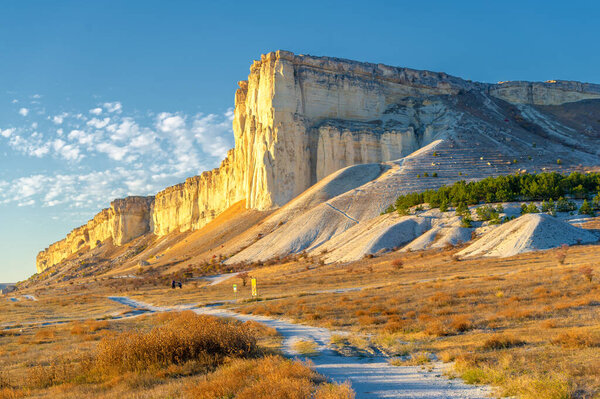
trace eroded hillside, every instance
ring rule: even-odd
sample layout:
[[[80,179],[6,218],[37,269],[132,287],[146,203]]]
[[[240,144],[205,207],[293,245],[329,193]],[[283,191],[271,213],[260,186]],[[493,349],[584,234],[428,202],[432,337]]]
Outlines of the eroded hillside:
[[[330,240],[352,227],[378,216],[399,194],[436,187],[463,179],[469,180],[521,171],[582,170],[599,165],[598,145],[600,134],[597,116],[600,112],[600,86],[575,82],[508,82],[490,84],[467,81],[446,74],[278,51],[264,56],[253,64],[247,81],[240,82],[235,97],[235,114],[233,125],[235,145],[219,168],[188,179],[183,183],[166,189],[152,197],[131,197],[115,201],[85,225],[74,230],[65,238],[40,253],[37,258],[38,273],[64,261],[87,256],[101,246],[113,248],[116,259],[133,259],[143,252],[145,261],[188,237],[240,201],[243,209],[256,212],[263,218],[236,230],[235,245],[232,237],[215,239],[201,251],[179,257],[179,262],[197,257],[230,257],[229,263],[254,261],[304,251],[316,251]],[[134,247],[126,258],[120,258],[130,247]]]

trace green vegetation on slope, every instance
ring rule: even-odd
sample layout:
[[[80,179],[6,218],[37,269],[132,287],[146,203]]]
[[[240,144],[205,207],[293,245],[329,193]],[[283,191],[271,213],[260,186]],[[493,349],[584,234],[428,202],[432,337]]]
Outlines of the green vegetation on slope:
[[[550,173],[530,174],[519,174],[485,178],[479,181],[471,182],[459,181],[449,186],[443,186],[436,190],[428,190],[418,193],[412,193],[400,196],[386,211],[386,213],[396,211],[403,215],[407,213],[411,207],[427,203],[433,208],[447,209],[449,205],[458,207],[462,204],[471,205],[499,202],[555,200],[565,202],[564,197],[579,199],[592,199],[591,204],[586,202],[586,208],[584,212],[588,214],[594,210],[600,209],[600,173],[584,173],[574,172],[568,175],[554,172]]]

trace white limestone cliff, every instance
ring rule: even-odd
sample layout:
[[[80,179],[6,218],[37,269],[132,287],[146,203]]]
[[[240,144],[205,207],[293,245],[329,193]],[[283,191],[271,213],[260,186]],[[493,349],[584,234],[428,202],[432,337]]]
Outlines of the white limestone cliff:
[[[37,260],[38,272],[58,263],[82,248],[111,239],[115,245],[122,245],[147,232],[162,236],[173,232],[199,229],[237,201],[244,200],[247,208],[264,210],[281,207],[320,180],[339,169],[356,164],[391,161],[408,155],[447,133],[461,112],[450,112],[442,99],[473,91],[488,94],[512,103],[552,105],[583,99],[600,98],[600,86],[575,82],[536,83],[514,82],[492,85],[467,81],[446,74],[324,57],[315,57],[278,51],[264,55],[252,64],[247,81],[241,81],[236,93],[233,126],[235,145],[218,168],[187,179],[184,183],[167,188],[154,197],[118,200],[85,225],[74,230],[65,238],[39,253]]]

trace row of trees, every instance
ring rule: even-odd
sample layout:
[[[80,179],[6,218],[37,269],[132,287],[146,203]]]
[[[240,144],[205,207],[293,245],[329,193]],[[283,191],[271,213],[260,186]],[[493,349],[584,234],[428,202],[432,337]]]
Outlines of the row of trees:
[[[587,204],[593,209],[600,209],[600,173],[584,173],[574,172],[568,175],[554,172],[550,173],[530,174],[519,174],[485,178],[483,180],[471,182],[459,181],[449,186],[443,186],[436,190],[428,190],[418,193],[412,193],[398,197],[394,204],[387,209],[387,213],[395,211],[406,215],[411,207],[427,203],[433,208],[439,208],[443,211],[447,210],[449,206],[470,205],[485,203],[524,201],[558,201],[557,205],[565,205],[565,197],[576,199],[586,199],[591,200],[591,204]],[[557,211],[564,211],[565,206],[557,206]]]

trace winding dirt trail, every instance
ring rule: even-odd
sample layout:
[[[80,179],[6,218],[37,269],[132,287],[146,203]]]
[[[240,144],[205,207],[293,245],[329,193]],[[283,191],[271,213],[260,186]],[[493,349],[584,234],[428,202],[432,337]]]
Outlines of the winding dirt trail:
[[[467,385],[457,379],[453,380],[447,379],[443,374],[444,366],[440,363],[433,363],[429,371],[419,366],[393,366],[388,363],[388,359],[382,356],[367,357],[351,356],[341,356],[332,350],[330,344],[331,331],[327,329],[303,325],[284,320],[252,315],[244,315],[223,309],[206,307],[192,309],[195,313],[234,318],[244,321],[253,320],[275,328],[284,338],[282,351],[289,357],[305,359],[292,348],[297,340],[313,340],[318,346],[318,354],[310,357],[316,371],[337,382],[349,381],[356,393],[356,399],[392,398],[445,399],[478,399],[489,398],[490,389],[486,387]],[[154,306],[133,300],[127,297],[109,297],[114,301],[137,309],[153,312],[181,310],[182,307],[167,308]]]

